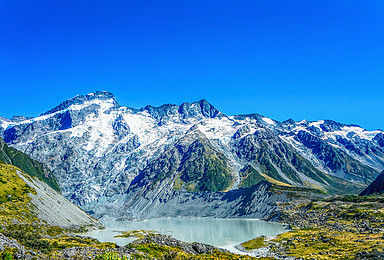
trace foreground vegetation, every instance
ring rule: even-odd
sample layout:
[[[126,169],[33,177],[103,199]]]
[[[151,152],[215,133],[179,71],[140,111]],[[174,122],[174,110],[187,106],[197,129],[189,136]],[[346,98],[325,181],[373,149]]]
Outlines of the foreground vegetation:
[[[267,247],[277,256],[288,256],[306,259],[384,259],[384,196],[380,197],[363,197],[348,196],[344,197],[335,197],[330,199],[314,201],[300,204],[293,208],[284,212],[282,216],[282,222],[290,224],[294,230],[280,235],[276,239],[269,241],[265,241],[262,237],[246,242],[242,244],[245,249],[252,250],[261,247]]]

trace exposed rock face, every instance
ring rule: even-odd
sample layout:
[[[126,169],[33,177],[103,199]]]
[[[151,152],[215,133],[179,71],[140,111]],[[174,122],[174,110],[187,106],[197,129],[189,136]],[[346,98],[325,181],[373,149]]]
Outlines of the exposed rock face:
[[[226,192],[208,192],[206,191],[193,193],[184,191],[176,191],[164,182],[155,188],[142,189],[139,187],[133,187],[128,192],[125,197],[112,202],[108,204],[103,203],[103,207],[99,206],[94,213],[96,217],[109,216],[117,218],[145,218],[168,217],[221,217],[219,218],[234,217],[266,218],[279,209],[276,202],[286,202],[290,200],[284,193],[278,194],[274,194],[268,191],[272,185],[264,181],[257,185],[246,188],[233,190]]]
[[[32,207],[31,210],[34,211],[39,219],[45,221],[48,225],[57,226],[65,228],[75,228],[88,226],[92,226],[95,228],[102,227],[102,224],[83,211],[65,198],[59,193],[51,188],[46,183],[41,181],[36,178],[31,178],[19,171],[17,173],[19,177],[23,179],[25,183],[35,191],[35,193],[30,193]]]
[[[384,192],[384,170],[367,188],[360,193],[360,196],[365,196],[375,194],[383,194]]]
[[[357,193],[373,180],[384,167],[383,131],[367,131],[357,126],[340,124],[329,120],[313,122],[288,120],[279,122],[257,114],[228,117],[204,100],[180,105],[147,106],[141,109],[135,109],[119,105],[112,94],[107,92],[97,92],[84,96],[78,96],[33,119],[8,120],[0,118],[0,133],[7,143],[49,166],[59,183],[63,194],[69,199],[90,212],[119,215],[130,205],[133,213],[140,216],[153,215],[151,206],[166,202],[176,206],[159,207],[159,212],[176,207],[178,200],[185,197],[205,201],[198,192],[211,192],[213,196],[221,197],[216,193],[254,185],[259,179],[290,186],[315,188],[334,193]]]

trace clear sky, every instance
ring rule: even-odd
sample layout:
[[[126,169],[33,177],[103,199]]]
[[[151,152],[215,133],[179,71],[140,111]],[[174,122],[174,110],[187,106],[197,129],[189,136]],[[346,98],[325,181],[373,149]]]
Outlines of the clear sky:
[[[113,92],[120,104],[138,108],[148,104],[156,106],[166,103],[178,104],[206,99],[226,115],[258,113],[281,121],[290,118],[297,120],[331,119],[345,123],[355,123],[370,130],[384,128],[384,0],[378,0],[309,0],[233,0],[179,0],[145,1],[139,0],[79,1],[1,0],[0,8],[0,116],[9,118],[13,115],[35,116],[78,94],[86,94],[100,89]]]

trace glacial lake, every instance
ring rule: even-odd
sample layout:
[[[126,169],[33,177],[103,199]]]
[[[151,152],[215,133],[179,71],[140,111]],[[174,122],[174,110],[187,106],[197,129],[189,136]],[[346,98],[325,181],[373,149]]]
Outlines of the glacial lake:
[[[119,231],[144,230],[152,230],[162,234],[169,235],[179,240],[187,242],[199,242],[229,249],[234,245],[241,243],[262,235],[269,236],[274,236],[288,231],[284,225],[277,223],[268,222],[254,219],[236,219],[204,218],[159,218],[155,219],[124,221],[115,220],[111,221],[102,221],[107,228],[103,230],[92,231],[83,235],[92,237],[104,242],[114,242],[122,247],[136,238],[115,238],[114,236],[119,235]]]

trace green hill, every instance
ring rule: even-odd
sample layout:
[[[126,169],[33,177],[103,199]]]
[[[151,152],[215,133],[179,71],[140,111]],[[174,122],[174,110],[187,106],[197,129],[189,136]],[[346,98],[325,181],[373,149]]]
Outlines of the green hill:
[[[10,147],[0,138],[0,161],[7,163],[7,164],[11,164],[19,168],[31,176],[34,176],[41,180],[45,182],[51,187],[57,191],[60,191],[60,188],[54,176],[47,166],[37,161],[30,158],[30,157],[14,148]]]

